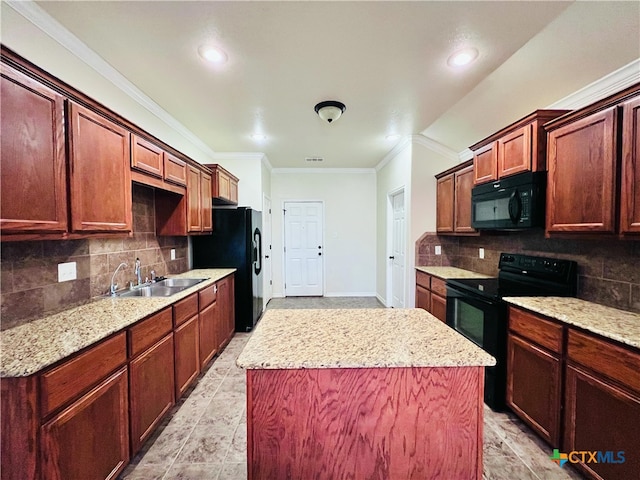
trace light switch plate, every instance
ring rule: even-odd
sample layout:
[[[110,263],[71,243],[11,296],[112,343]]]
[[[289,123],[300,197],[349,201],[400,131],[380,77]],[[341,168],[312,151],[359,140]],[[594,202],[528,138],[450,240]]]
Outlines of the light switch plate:
[[[64,263],[58,264],[58,282],[63,282],[77,279],[76,262],[68,262]]]
[[[435,255],[441,255],[441,247],[440,245],[436,245],[435,248]]]
[[[170,258],[171,260],[175,260],[176,258],[176,251],[175,249],[171,249],[170,252]]]
[[[485,257],[485,249],[483,248],[479,248],[479,257],[480,259],[484,259]]]

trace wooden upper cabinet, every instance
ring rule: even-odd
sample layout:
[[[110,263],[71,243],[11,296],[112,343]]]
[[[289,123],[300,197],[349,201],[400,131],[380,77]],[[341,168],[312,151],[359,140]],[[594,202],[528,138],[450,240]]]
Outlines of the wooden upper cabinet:
[[[238,185],[239,179],[218,164],[205,164],[204,166],[208,168],[212,171],[212,194],[213,202],[217,204],[238,204]]]
[[[460,233],[473,233],[477,231],[471,227],[472,213],[471,195],[474,182],[474,174],[473,165],[468,166],[454,173],[455,181],[455,200],[454,223],[454,231]]]
[[[201,212],[202,219],[201,222],[203,232],[211,232],[213,229],[212,206],[212,176],[201,170],[200,179]]]
[[[528,124],[501,138],[497,141],[498,145],[498,179],[506,176],[531,170],[531,163],[532,153],[531,149],[532,125]]]
[[[187,167],[185,162],[174,156],[166,152],[164,154],[164,177],[166,181],[179,185],[186,186],[187,180]]]
[[[136,135],[132,135],[131,167],[162,179],[164,170],[164,163],[163,150],[158,146],[143,138]]]
[[[543,171],[547,170],[546,159],[546,135],[543,125],[547,122],[567,113],[567,110],[537,110],[470,147],[474,154],[474,185],[485,183],[509,176],[528,171]]]
[[[471,193],[474,183],[474,165],[470,161],[436,175],[437,183],[436,227],[437,233],[453,235],[460,234],[473,234],[477,231],[471,227],[472,214]]]
[[[473,162],[474,164],[474,184],[480,184],[499,179],[498,178],[498,150],[497,143],[493,142],[485,146],[474,152]]]
[[[188,232],[202,232],[202,227],[201,205],[200,182],[200,169],[190,165],[187,168],[187,228]]]
[[[63,233],[67,231],[68,225],[64,107],[64,98],[52,90],[9,66],[1,64],[0,98],[1,128],[0,144],[1,172],[0,229],[3,235],[21,233]]]
[[[70,175],[69,182],[70,188],[71,220],[72,230],[79,232],[132,232],[132,209],[130,155],[130,134],[127,130],[105,118],[79,105],[71,103],[69,120],[70,128]]]
[[[631,233],[640,233],[640,96],[623,103],[622,155],[621,198],[620,232],[624,234]]]
[[[616,134],[617,112],[616,107],[610,107],[551,130],[548,137],[548,158],[547,215],[546,226],[547,232],[598,232],[613,233],[615,228],[616,169],[617,165],[616,156],[617,141]]]
[[[454,197],[455,187],[454,174],[451,173],[441,178],[437,179],[437,194],[436,217],[436,231],[439,233],[450,233],[454,231]]]

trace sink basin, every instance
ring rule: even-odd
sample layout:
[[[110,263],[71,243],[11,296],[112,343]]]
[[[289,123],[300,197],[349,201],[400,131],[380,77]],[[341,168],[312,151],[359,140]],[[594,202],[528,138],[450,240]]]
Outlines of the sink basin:
[[[168,297],[180,292],[205,280],[206,279],[173,278],[170,278],[150,285],[123,292],[117,295],[121,297]]]
[[[187,288],[195,285],[205,280],[205,279],[180,278],[179,278],[168,278],[155,284],[167,287],[183,287]]]

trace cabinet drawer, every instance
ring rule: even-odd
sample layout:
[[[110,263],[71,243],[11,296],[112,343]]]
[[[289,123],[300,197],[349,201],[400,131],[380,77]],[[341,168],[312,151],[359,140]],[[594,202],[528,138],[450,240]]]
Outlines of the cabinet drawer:
[[[128,329],[129,337],[129,353],[132,358],[155,343],[173,329],[172,314],[172,308],[167,308],[140,322]]]
[[[509,310],[509,329],[523,337],[528,339],[556,353],[561,353],[562,349],[562,333],[563,329],[562,325],[543,319],[536,315],[522,310],[511,307]]]
[[[567,351],[569,360],[580,364],[619,382],[637,392],[640,392],[640,353],[631,350],[594,336],[571,329],[569,331]]]
[[[430,275],[420,271],[416,271],[416,284],[426,289],[430,290],[431,288],[431,277]]]
[[[186,163],[183,161],[165,152],[164,155],[164,177],[166,181],[174,183],[178,185],[186,186]]]
[[[183,323],[198,313],[198,294],[194,293],[188,297],[175,303],[173,306],[174,325],[177,326]]]
[[[432,277],[431,280],[431,291],[443,297],[446,297],[446,281],[436,277]]]
[[[208,306],[215,302],[217,297],[217,284],[208,287],[198,292],[199,296],[199,307],[201,311]]]
[[[126,362],[126,339],[124,331],[107,340],[103,341],[76,357],[41,375],[40,379],[42,411],[42,417],[47,415],[89,389]]]

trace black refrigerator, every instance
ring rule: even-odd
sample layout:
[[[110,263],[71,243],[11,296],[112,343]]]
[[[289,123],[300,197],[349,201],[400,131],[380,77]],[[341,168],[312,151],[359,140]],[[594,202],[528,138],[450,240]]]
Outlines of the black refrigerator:
[[[245,206],[236,208],[213,208],[213,235],[192,236],[193,268],[236,268],[235,279],[235,327],[237,332],[247,332],[253,329],[260,317],[263,309],[262,242],[262,213]]]

